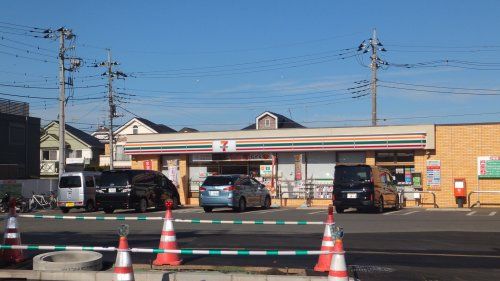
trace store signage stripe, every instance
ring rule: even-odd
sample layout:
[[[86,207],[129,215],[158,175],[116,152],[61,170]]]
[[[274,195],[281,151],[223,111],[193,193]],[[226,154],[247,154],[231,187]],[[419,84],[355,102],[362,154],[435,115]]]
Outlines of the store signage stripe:
[[[266,142],[270,143],[275,142],[288,142],[293,141],[298,142],[331,141],[341,141],[362,140],[360,141],[369,140],[383,140],[390,139],[394,140],[415,139],[425,139],[427,134],[418,133],[413,134],[397,135],[358,136],[340,137],[309,137],[287,138],[281,138],[267,139],[263,138],[259,139],[234,139],[239,143],[243,144],[248,143],[259,143]],[[166,146],[196,146],[211,147],[214,140],[208,141],[200,141],[184,140],[156,142],[130,142],[124,145],[126,150],[135,147],[157,147]]]
[[[355,135],[347,137],[327,137],[329,136],[321,137],[297,137],[293,138],[287,137],[289,138],[259,139],[251,139],[237,140],[237,142],[242,143],[256,143],[264,141],[271,142],[281,142],[294,140],[297,141],[314,141],[335,140],[339,141],[346,140],[351,140],[355,139],[360,140],[374,140],[381,139],[379,140],[388,139],[412,139],[421,138],[425,139],[427,134],[417,133],[416,134],[398,135],[388,135],[366,136],[357,136]]]
[[[339,142],[305,142],[297,143],[299,142],[279,143],[265,143],[243,144],[237,144],[237,148],[244,147],[248,147],[271,146],[314,146],[337,145],[353,145],[376,144],[392,144],[415,143],[422,143],[422,140],[417,140],[411,139],[413,140],[391,140],[369,141],[361,141]]]

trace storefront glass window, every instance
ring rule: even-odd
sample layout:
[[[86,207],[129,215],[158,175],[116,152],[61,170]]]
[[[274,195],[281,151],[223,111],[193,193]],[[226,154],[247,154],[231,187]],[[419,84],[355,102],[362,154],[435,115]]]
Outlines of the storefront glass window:
[[[366,153],[364,152],[338,152],[337,155],[337,163],[351,164],[366,163]]]

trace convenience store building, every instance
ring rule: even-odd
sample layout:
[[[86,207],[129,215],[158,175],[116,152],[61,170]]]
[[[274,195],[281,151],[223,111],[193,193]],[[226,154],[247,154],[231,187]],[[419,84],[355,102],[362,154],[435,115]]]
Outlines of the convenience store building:
[[[251,174],[268,186],[274,196],[286,198],[288,206],[304,204],[304,199],[292,199],[302,196],[309,187],[313,197],[313,205],[326,205],[331,203],[332,183],[336,164],[361,163],[383,166],[391,170],[400,188],[405,190],[407,205],[419,204],[425,207],[433,207],[431,193],[413,194],[412,191],[432,191],[436,196],[438,207],[457,207],[454,192],[455,187],[464,186],[467,191],[500,191],[500,123],[457,124],[445,125],[412,125],[365,127],[319,128],[306,128],[281,115],[271,112],[265,112],[256,118],[255,124],[238,131],[227,131],[131,135],[127,136],[125,152],[132,156],[132,168],[161,170],[178,186],[182,204],[198,204],[198,188],[207,175],[222,174]],[[472,194],[471,200],[473,204],[480,200],[482,206],[500,206],[500,194],[488,193]]]

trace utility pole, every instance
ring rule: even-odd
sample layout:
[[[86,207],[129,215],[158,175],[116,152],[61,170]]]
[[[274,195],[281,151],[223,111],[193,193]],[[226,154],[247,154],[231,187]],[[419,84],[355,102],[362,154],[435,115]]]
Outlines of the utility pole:
[[[371,55],[371,96],[372,104],[371,106],[372,126],[377,126],[377,80],[378,58],[377,54],[378,46],[378,42],[376,34],[376,29],[373,29],[373,34],[370,42],[372,54]]]
[[[113,97],[112,78],[113,80],[112,73],[111,50],[109,49],[107,50],[108,54],[108,59],[107,63],[108,71],[107,69],[108,77],[108,93],[109,115],[109,122],[110,126],[109,131],[109,140],[110,162],[110,170],[114,169],[114,148],[113,125],[113,118],[115,117],[116,113],[116,108],[114,104]]]
[[[376,33],[376,29],[373,29],[373,33],[367,45],[364,40],[358,47],[358,52],[367,53],[371,51],[370,59],[371,59],[370,67],[371,71],[371,79],[370,83],[371,95],[371,112],[372,126],[377,126],[377,120],[378,122],[377,113],[377,71],[381,64],[383,65],[387,63],[379,58],[378,51],[386,52],[386,50],[378,39]]]
[[[108,75],[108,96],[109,116],[108,114],[109,122],[109,132],[108,130],[109,138],[110,165],[110,170],[114,170],[114,144],[113,123],[113,119],[117,117],[116,110],[116,106],[114,102],[113,81],[114,78],[126,77],[128,76],[119,71],[113,71],[113,67],[119,64],[116,62],[112,61],[111,56],[111,50],[107,48],[107,53],[108,57],[107,61],[101,62],[100,64],[96,64],[95,67],[100,66],[106,68],[106,72],[102,75]]]
[[[81,60],[77,58],[70,58],[70,67],[66,69],[65,62],[67,58],[66,55],[66,51],[75,47],[71,46],[68,48],[65,47],[65,39],[71,40],[75,38],[75,36],[72,32],[72,30],[62,27],[55,31],[59,34],[58,35],[60,42],[58,58],[59,58],[59,79],[60,77],[59,86],[60,91],[59,100],[59,105],[60,109],[59,116],[59,168],[58,166],[59,177],[65,172],[66,164],[65,130],[65,111],[66,97],[65,93],[66,89],[66,85],[65,70],[72,71],[77,69],[81,64]],[[47,34],[44,38],[52,38],[53,36],[52,31],[48,29]]]
[[[58,29],[60,42],[59,55],[59,66],[60,90],[59,105],[60,109],[59,116],[59,166],[59,179],[65,171],[66,156],[65,143],[65,87],[65,39],[65,29],[63,28]]]

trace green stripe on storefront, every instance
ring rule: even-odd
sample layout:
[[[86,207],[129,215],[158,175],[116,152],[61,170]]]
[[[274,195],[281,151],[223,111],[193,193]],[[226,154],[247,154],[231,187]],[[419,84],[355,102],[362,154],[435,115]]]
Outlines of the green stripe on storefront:
[[[284,143],[286,142],[280,143],[265,143],[243,144],[237,144],[236,146],[241,148],[258,147],[270,147],[293,146],[313,146],[336,145],[355,145],[378,144],[394,144],[425,143],[426,141],[422,139],[418,139],[416,140],[391,140],[369,141],[359,141],[337,142],[304,142]]]
[[[149,149],[158,150],[179,149],[189,149],[208,148],[212,148],[212,145],[184,145],[180,146],[131,146],[125,147],[125,150],[138,150],[142,149],[149,150]]]

